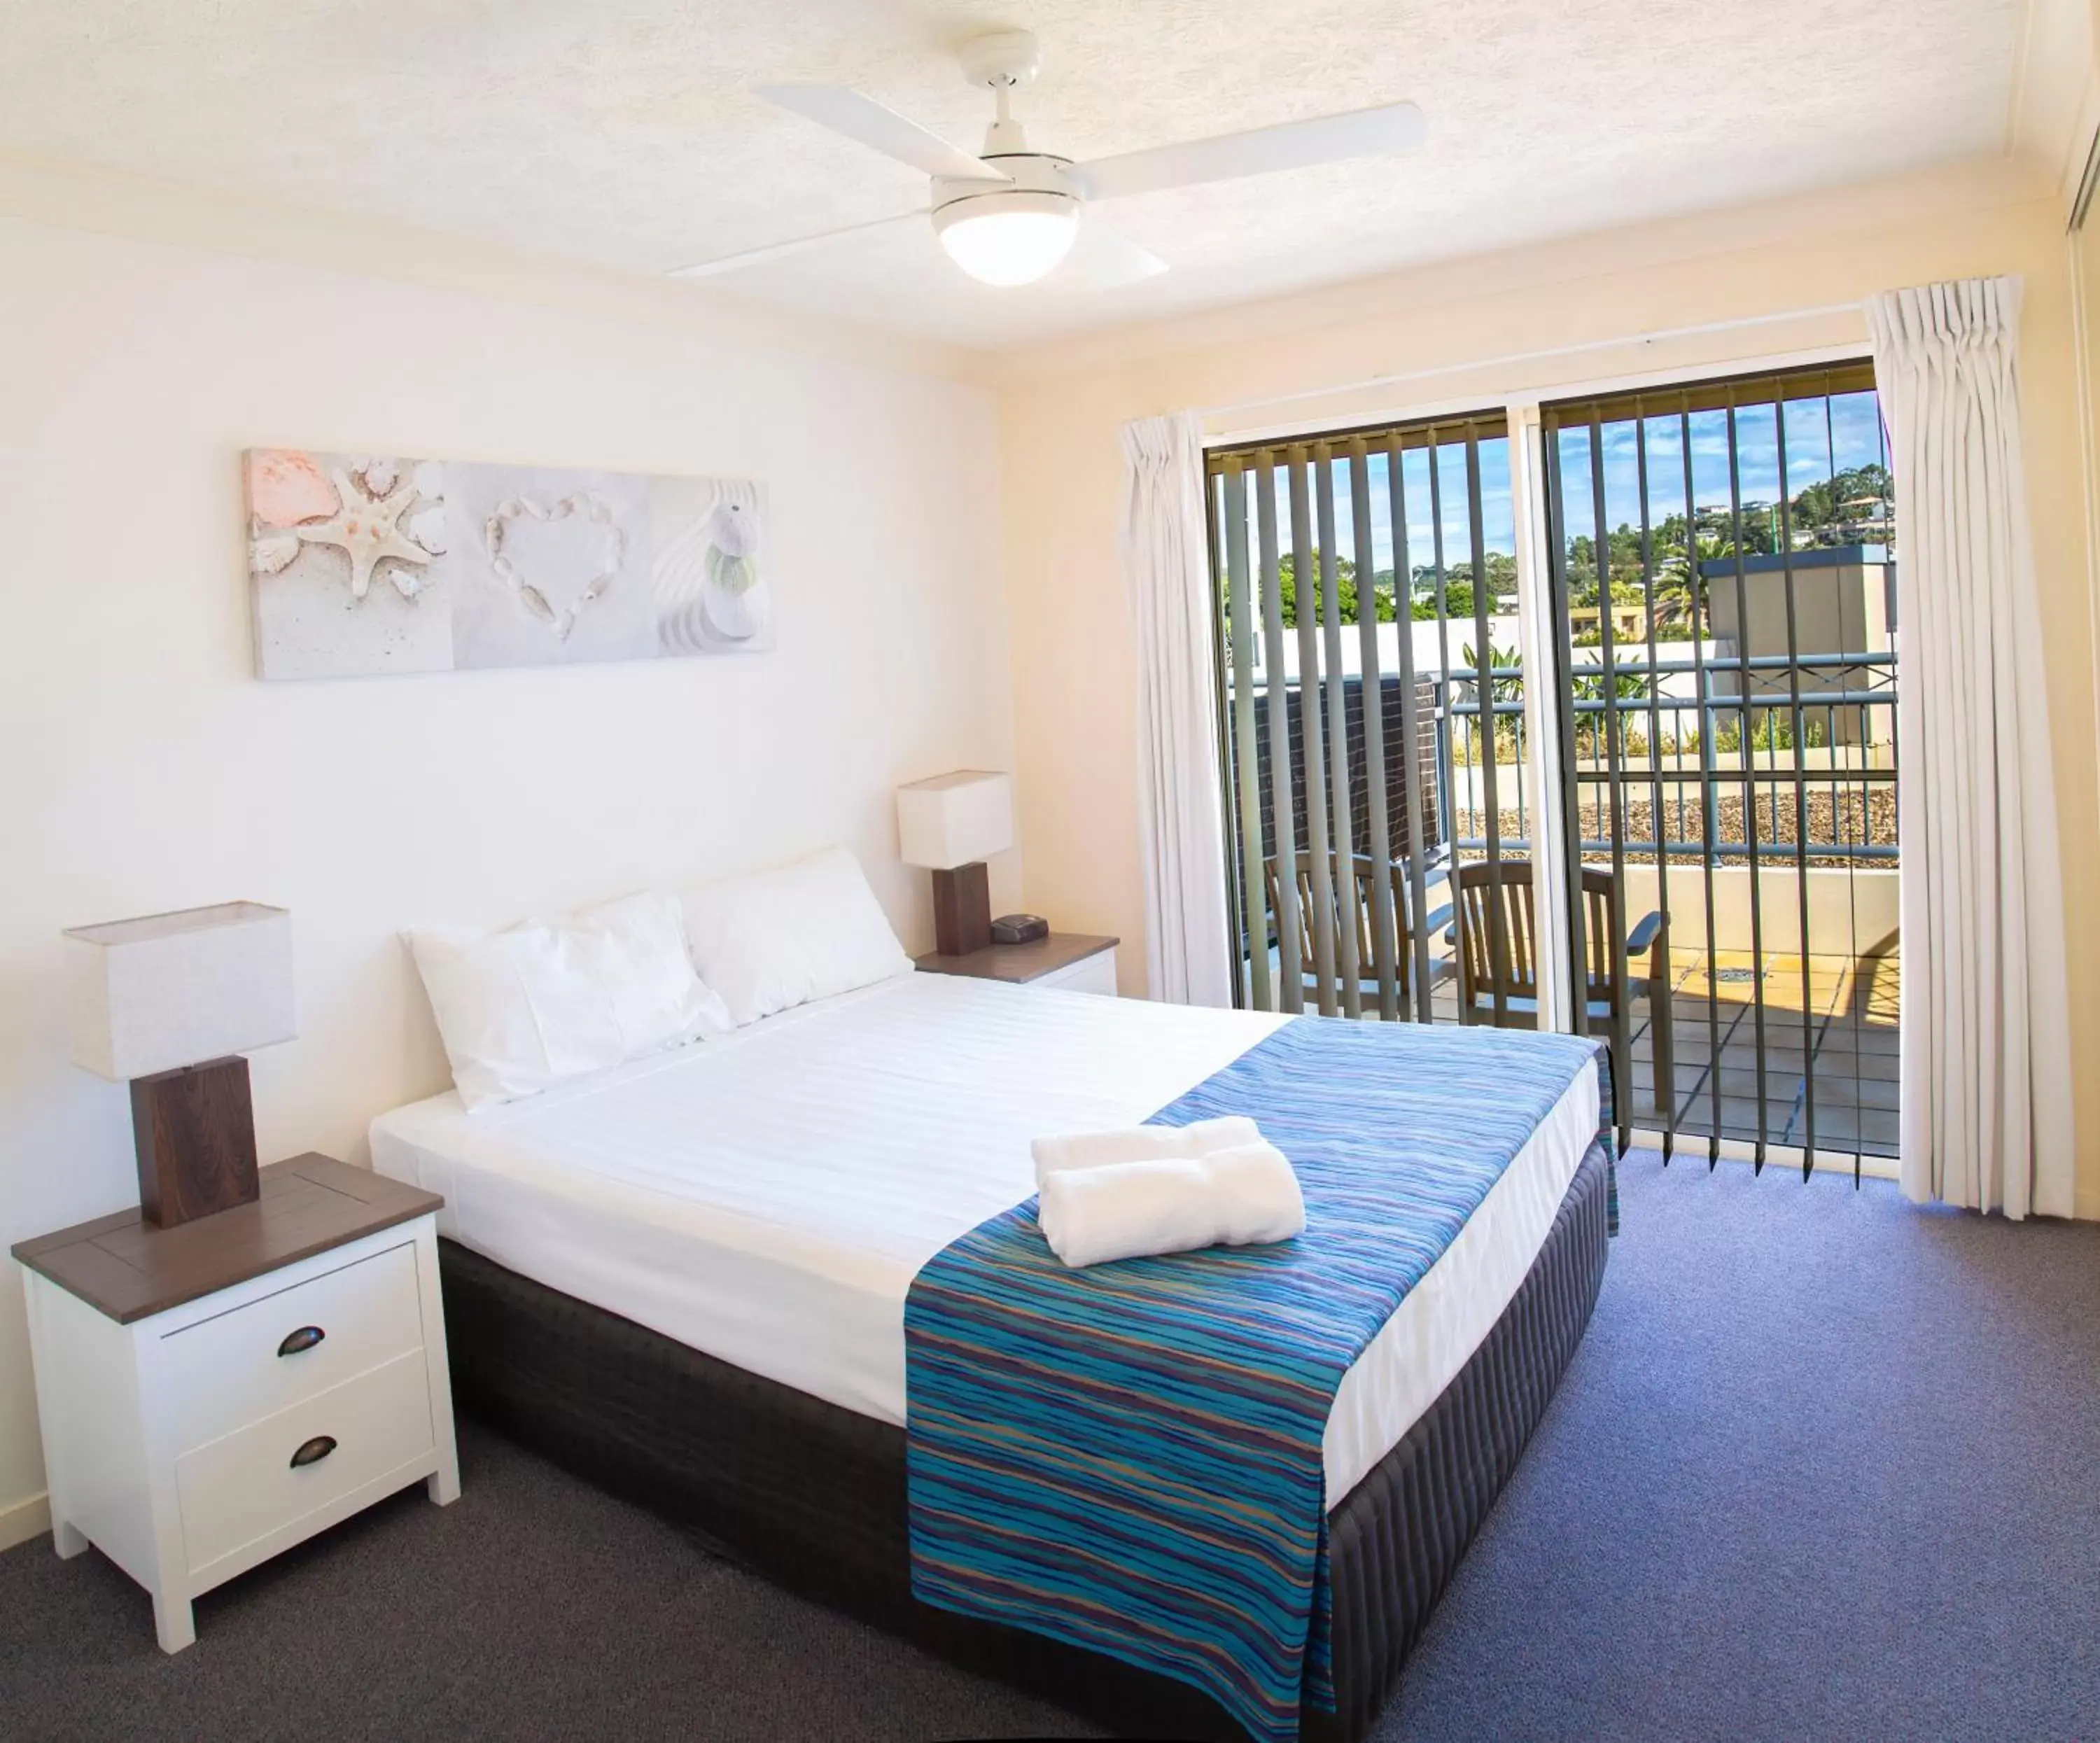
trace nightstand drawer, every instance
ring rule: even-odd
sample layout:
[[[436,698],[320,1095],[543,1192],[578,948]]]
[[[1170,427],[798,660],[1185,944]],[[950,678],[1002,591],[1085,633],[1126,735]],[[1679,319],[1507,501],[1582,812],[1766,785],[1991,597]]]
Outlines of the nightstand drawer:
[[[1117,991],[1117,953],[1113,946],[1043,976],[1027,984],[1041,988],[1056,988],[1114,996]]]
[[[186,1560],[192,1575],[430,1452],[434,1437],[425,1357],[419,1349],[177,1459],[176,1481]]]
[[[162,1341],[176,1451],[188,1451],[421,1348],[424,1343],[414,1244],[412,1241],[168,1335]]]

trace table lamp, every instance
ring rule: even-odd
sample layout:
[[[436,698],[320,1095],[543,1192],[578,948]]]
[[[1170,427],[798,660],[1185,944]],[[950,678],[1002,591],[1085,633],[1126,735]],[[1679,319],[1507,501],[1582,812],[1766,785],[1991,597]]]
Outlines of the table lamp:
[[[905,863],[933,870],[937,949],[944,955],[965,955],[990,943],[990,920],[986,858],[1013,845],[1011,779],[1001,773],[962,770],[902,786],[897,793],[901,856]]]
[[[109,1080],[130,1083],[142,1211],[148,1221],[165,1228],[254,1201],[258,1198],[258,1160],[246,1051],[295,1038],[289,912],[281,908],[240,902],[67,929],[73,1062]]]

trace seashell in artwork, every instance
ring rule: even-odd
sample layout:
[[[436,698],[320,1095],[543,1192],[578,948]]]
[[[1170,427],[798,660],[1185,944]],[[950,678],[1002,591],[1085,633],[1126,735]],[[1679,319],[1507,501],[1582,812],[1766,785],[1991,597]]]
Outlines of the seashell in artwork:
[[[717,594],[741,598],[756,588],[761,578],[757,556],[761,528],[758,517],[739,501],[727,500],[718,504],[708,519],[706,565],[708,581]],[[731,629],[730,620],[744,624],[747,614],[739,611],[726,616],[723,611],[711,604],[706,610],[708,618],[723,634],[741,640],[756,633],[756,625]]]
[[[699,604],[708,622],[717,635],[730,642],[748,642],[761,633],[766,626],[769,614],[767,598],[762,592],[726,589],[711,586],[703,591]]]
[[[390,495],[399,479],[399,468],[391,458],[379,457],[368,461],[358,475],[366,491],[376,500],[382,499]]]
[[[448,549],[445,514],[442,505],[433,505],[419,510],[404,523],[406,532],[417,544],[434,555],[443,555]]]
[[[755,556],[760,540],[761,525],[758,517],[744,505],[734,500],[720,502],[709,518],[708,535],[709,545],[726,556],[735,558],[745,558]]]
[[[249,507],[257,518],[269,526],[285,527],[334,515],[342,505],[317,460],[311,455],[296,451],[251,451],[248,465]]]
[[[251,571],[257,576],[271,576],[280,573],[297,557],[303,541],[295,534],[261,536],[253,540],[250,547]]]
[[[718,545],[711,545],[707,554],[707,566],[709,581],[717,587],[731,594],[741,595],[755,587],[761,576],[754,558],[726,552]]]
[[[686,654],[770,646],[773,611],[765,568],[759,556],[763,542],[762,508],[756,488],[738,481],[722,481],[712,486],[713,500],[659,541],[651,565],[659,643],[667,653]]]

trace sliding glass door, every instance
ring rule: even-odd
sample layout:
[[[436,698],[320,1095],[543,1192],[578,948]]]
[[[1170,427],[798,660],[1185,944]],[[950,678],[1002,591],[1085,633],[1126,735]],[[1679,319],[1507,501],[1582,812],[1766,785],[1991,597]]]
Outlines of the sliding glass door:
[[[1472,939],[1459,897],[1462,866],[1521,867],[1530,846],[1523,765],[1526,752],[1507,426],[1502,413],[1352,430],[1304,441],[1212,451],[1208,462],[1224,785],[1232,839],[1233,939],[1241,1001],[1260,1008],[1419,1022],[1456,1019],[1466,997],[1501,1021],[1536,1021],[1530,911],[1482,907]],[[1484,977],[1464,970],[1468,942],[1477,960],[1502,970]]]
[[[1819,1154],[1892,1155],[1896,1147],[1899,951],[1895,803],[1898,652],[1890,482],[1871,366],[1863,363],[1549,404],[1542,409],[1568,911],[1588,920],[1569,929],[1590,1028],[1612,1028],[1629,1083],[1632,1124],[1703,1141],[1710,1159],[1732,1140],[1761,1163],[1780,1148],[1811,1169]],[[1600,917],[1597,892],[1611,892],[1617,912]]]
[[[1898,650],[1891,485],[1870,364],[1859,362],[1359,428],[1212,450],[1207,459],[1223,784],[1230,834],[1231,951],[1242,1004],[1388,1021],[1573,1024],[1608,1042],[1610,1096],[1620,1133],[1793,1158],[1893,1156],[1896,1144],[1899,951],[1895,804]],[[1511,417],[1521,416],[1528,443],[1513,481]],[[1549,669],[1528,694],[1524,645]],[[1543,536],[1520,563],[1519,524]]]

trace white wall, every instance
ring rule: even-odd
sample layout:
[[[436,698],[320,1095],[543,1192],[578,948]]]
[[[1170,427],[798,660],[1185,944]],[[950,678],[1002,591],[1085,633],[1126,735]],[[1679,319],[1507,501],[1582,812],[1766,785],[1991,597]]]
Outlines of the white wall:
[[[254,1058],[258,1139],[266,1159],[313,1148],[361,1161],[372,1115],[444,1085],[443,1056],[396,929],[425,921],[496,922],[647,885],[756,865],[838,839],[856,849],[911,947],[931,944],[926,878],[896,862],[890,788],[954,766],[1011,766],[1012,730],[997,532],[996,427],[987,396],[954,380],[846,359],[825,335],[801,352],[360,276],[0,219],[0,1239],[10,1241],[136,1202],[126,1091],[70,1067],[57,986],[61,926],[243,896],[289,907],[294,914],[301,1039]],[[781,648],[770,656],[266,686],[251,677],[238,452],[267,444],[761,478],[770,487]],[[0,1511],[42,1489],[17,1273],[0,1274]],[[1017,903],[1017,864],[995,866],[995,901]]]

